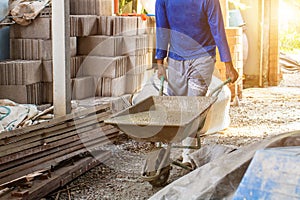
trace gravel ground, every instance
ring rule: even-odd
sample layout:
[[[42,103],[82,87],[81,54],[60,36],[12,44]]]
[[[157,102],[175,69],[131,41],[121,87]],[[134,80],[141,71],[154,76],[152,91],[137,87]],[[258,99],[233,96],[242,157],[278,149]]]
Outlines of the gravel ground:
[[[230,110],[231,124],[226,130],[212,135],[208,135],[202,138],[203,145],[218,144],[226,145],[236,148],[259,141],[267,137],[289,131],[300,130],[300,73],[294,74],[283,74],[283,80],[279,87],[259,88],[252,88],[243,90],[243,96],[238,106],[232,106]],[[98,199],[139,200],[148,198],[162,188],[153,188],[148,182],[144,182],[140,176],[146,153],[151,151],[153,146],[147,143],[142,143],[134,141],[123,135],[115,145],[110,145],[106,147],[112,151],[112,157],[106,162],[96,167],[75,180],[69,184],[64,188],[60,188],[61,191],[58,199]],[[173,167],[168,182],[169,183],[177,179],[187,173],[186,171],[177,167]],[[46,199],[55,199],[57,192],[48,196]],[[175,158],[180,152],[172,152],[171,157]],[[66,190],[67,186],[70,189]]]

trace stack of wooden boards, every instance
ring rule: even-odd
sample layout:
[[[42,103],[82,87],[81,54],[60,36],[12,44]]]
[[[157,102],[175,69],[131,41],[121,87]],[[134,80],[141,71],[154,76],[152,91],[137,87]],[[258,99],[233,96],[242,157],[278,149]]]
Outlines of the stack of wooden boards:
[[[35,199],[43,197],[52,191],[64,185],[100,163],[105,161],[110,156],[108,152],[103,150],[103,146],[116,140],[119,134],[119,130],[109,125],[104,124],[103,120],[111,116],[111,103],[107,103],[93,107],[88,108],[65,116],[55,118],[51,121],[7,132],[0,133],[0,199],[12,199],[17,197],[21,197],[25,199]]]

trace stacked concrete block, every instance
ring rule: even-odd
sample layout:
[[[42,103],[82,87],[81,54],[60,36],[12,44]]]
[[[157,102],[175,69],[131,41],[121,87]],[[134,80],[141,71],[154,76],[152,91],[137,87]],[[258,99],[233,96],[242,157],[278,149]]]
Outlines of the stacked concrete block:
[[[52,60],[47,60],[49,61],[43,61],[42,64],[42,81],[45,82],[53,82],[53,64]]]
[[[71,15],[70,18],[70,36],[73,37],[96,35],[98,32],[98,17],[95,15]]]
[[[98,17],[98,35],[101,35],[112,36],[113,34],[114,20],[115,16],[102,16]]]
[[[144,72],[142,73],[127,73],[126,76],[126,88],[125,92],[129,94],[135,93],[141,89],[142,87],[142,85],[144,81]]]
[[[149,59],[148,40],[149,40],[147,35],[143,34],[144,35],[120,36],[108,36],[102,35],[83,37],[78,38],[78,54],[83,55],[89,55],[83,65],[83,74],[95,77],[97,95],[103,95],[103,96],[120,94],[120,92],[137,90],[141,85],[141,81],[143,78],[143,74],[146,69],[151,67],[151,63],[146,63],[153,61]],[[127,84],[113,84],[119,80],[120,82],[124,81],[124,77],[120,78],[121,76],[113,74],[121,69],[123,75],[125,76],[125,72],[130,73],[130,75],[126,75]],[[128,89],[124,88],[122,91],[121,87],[128,85]],[[125,56],[130,58],[128,59],[119,59]],[[99,74],[102,74],[102,80],[100,80]],[[127,72],[131,70],[135,72]],[[136,72],[137,68],[140,71]]]
[[[147,34],[148,32],[147,27],[148,29],[148,20],[144,20],[140,17],[137,17],[137,35]],[[150,33],[150,30],[149,31]]]
[[[81,69],[84,76],[90,76],[103,77],[116,78],[125,75],[127,70],[127,62],[128,58],[127,56],[107,57],[92,56],[87,56],[82,64]]]
[[[75,57],[77,54],[77,37],[70,37],[70,55],[71,57]]]
[[[154,19],[150,17],[146,19],[148,20],[144,20],[140,17],[132,16],[131,17],[127,16],[102,16],[98,17],[98,34],[101,35],[113,36],[114,35],[125,35],[123,36],[150,34],[154,34],[155,32],[155,21]]]
[[[83,77],[81,66],[85,58],[86,57],[80,56],[74,56],[76,57],[71,57],[70,62],[70,72],[72,83],[72,98],[79,99],[81,99],[94,96],[95,91],[94,87],[95,83],[90,81],[95,79],[91,78],[93,77]],[[42,66],[42,75],[43,91],[42,90],[44,102],[46,103],[51,103],[53,100],[53,92],[52,94],[53,86],[53,63],[52,59],[47,61],[43,61]],[[86,90],[80,91],[80,90],[85,87],[88,86]]]
[[[10,55],[11,59],[35,60],[48,60],[52,59],[52,42],[51,40],[33,39],[11,39],[10,42]]]
[[[4,98],[4,99],[8,98],[18,103],[39,103],[42,101],[38,98],[41,94],[40,83],[42,79],[42,74],[41,61],[37,60],[36,61],[32,60],[8,60],[0,62],[0,99]]]
[[[122,46],[122,54],[125,55],[136,55],[147,54],[148,50],[148,36],[144,34],[143,35],[129,36],[124,36]]]
[[[141,87],[141,83],[143,79],[145,70],[152,67],[153,57],[153,52],[155,32],[155,22],[154,17],[149,18],[149,20],[143,21],[140,17],[134,16],[98,16],[98,35],[92,35],[84,37],[78,37],[77,43],[78,47],[77,52],[79,56],[86,56],[86,60],[83,62],[82,67],[83,76],[93,76],[95,83],[97,96],[122,95],[121,92],[135,91]],[[125,61],[126,67],[123,66],[124,59],[119,59],[124,56],[128,57]],[[123,84],[115,84],[118,82]],[[121,73],[119,72],[121,68]]]
[[[71,57],[70,62],[70,71],[71,75],[70,73],[71,78],[74,78],[83,76],[82,68],[82,64],[85,60],[86,57],[84,56],[73,56],[75,57]]]
[[[147,59],[150,56],[147,54],[143,54],[141,55],[134,55],[129,56],[128,64],[127,67],[127,71],[130,73],[142,73],[146,70],[150,68],[151,68],[151,64],[150,66],[149,63]]]
[[[29,103],[36,104],[49,103],[50,97],[44,94],[48,92],[44,88],[45,83],[43,83],[43,67],[42,62],[52,59],[51,22],[51,16],[44,14],[34,20],[31,24],[27,26],[23,26],[16,24],[11,26],[10,33],[10,58],[17,61],[19,65],[23,65],[23,68],[31,63],[31,64],[36,63],[35,67],[31,66],[32,71],[27,73],[32,75],[27,75],[23,72],[23,80],[21,85],[7,85],[5,90],[3,87],[0,91],[6,91],[13,88],[18,92],[7,94],[5,94],[4,99],[5,97],[20,103]],[[9,70],[13,70],[15,67],[11,65]],[[11,76],[10,81],[12,83],[14,79]],[[20,68],[17,69],[18,73],[20,74]],[[21,83],[20,81],[17,83]]]
[[[27,85],[1,85],[0,94],[0,99],[9,99],[16,102],[17,103],[25,104],[30,103],[27,98],[28,92],[26,86]]]
[[[147,35],[148,41],[148,52],[154,52],[154,50],[156,47],[156,35],[154,34],[149,34]]]
[[[28,39],[41,39],[46,40],[51,39],[51,18],[49,17],[37,17],[31,24],[27,26],[23,26],[16,24],[11,26],[10,31],[10,38],[13,39],[19,38]]]
[[[154,59],[155,61],[155,56],[153,52],[152,51],[148,51],[148,53],[146,55],[146,60],[147,70],[150,69],[154,68],[153,67],[153,63],[155,63]]]
[[[41,103],[50,103],[50,105],[53,101],[53,83],[51,82],[43,82],[41,83],[42,85],[42,95],[41,99],[44,101]]]
[[[101,96],[106,97],[115,97],[124,95],[126,92],[126,88],[125,86],[127,81],[126,78],[127,78],[126,75],[116,78],[114,78],[102,77],[102,85]]]
[[[122,54],[122,45],[123,37],[121,36],[113,36],[98,35],[94,36],[82,37],[78,38],[78,54],[80,55],[99,56],[112,57],[117,56],[121,56]]]
[[[148,17],[147,22],[147,26],[146,31],[148,38],[148,52],[150,52],[152,56],[151,60],[153,60],[150,62],[154,63],[156,62],[155,57],[155,53],[152,52],[155,52],[156,44],[156,26],[155,17],[153,16],[150,17]]]
[[[137,17],[121,17],[115,16],[113,20],[113,35],[119,35],[128,36],[137,35],[138,27],[138,19],[141,19]]]
[[[106,97],[109,93],[114,95],[117,93],[113,93],[108,89],[111,88],[112,82],[115,83],[118,78],[120,77],[124,77],[127,71],[128,56],[105,57],[101,56],[87,56],[83,62],[80,69],[84,77],[85,76],[90,76],[94,77],[95,84],[96,88],[96,92],[95,92],[97,96],[102,96],[102,89],[104,92],[103,93]],[[125,84],[121,84],[117,87],[124,87],[123,92],[125,89]],[[106,93],[105,90],[106,90],[108,91]],[[117,84],[113,84],[113,86],[115,85]],[[121,90],[119,89],[119,91],[123,91]],[[102,84],[105,83],[107,84]],[[110,88],[105,88],[108,87]]]
[[[149,16],[148,18],[147,16],[146,25],[146,33],[149,34],[155,34],[156,32],[156,25],[155,16]]]
[[[129,60],[128,65],[126,76],[126,93],[133,93],[141,89],[142,84],[144,76],[144,72],[146,71],[150,64],[147,63],[147,54],[143,54],[139,55],[133,55],[129,56]]]
[[[241,27],[228,27],[230,28],[226,28],[226,34],[228,42],[229,48],[230,46],[230,51],[232,58],[233,64],[236,69],[238,72],[240,77],[243,77],[243,31]],[[232,100],[236,95],[240,98],[242,98],[243,81],[239,81],[234,84],[230,85],[231,95],[232,93]],[[220,77],[222,80],[226,80],[226,71],[225,64],[221,62],[220,61],[219,53],[217,50],[217,53],[216,60],[217,58],[216,67],[220,73]]]
[[[43,91],[43,84],[42,82],[38,82],[38,83],[26,85],[27,95],[27,102],[29,103],[31,102],[35,104],[39,104],[46,103],[44,99],[42,99]]]
[[[4,61],[0,62],[0,85],[24,85],[36,83],[41,81],[42,78],[41,61],[35,61],[17,60],[13,60],[11,61]]]
[[[113,5],[113,1],[111,0],[70,0],[70,14],[73,15],[91,15],[106,16],[110,16],[114,13],[112,13]]]
[[[71,36],[76,36],[78,40],[78,48],[77,57],[84,58],[82,59],[79,67],[79,62],[74,62],[77,73],[76,72],[76,77],[72,78],[73,86],[72,86],[74,95],[71,95],[73,99],[87,98],[89,94],[91,97],[96,95],[101,97],[102,91],[102,83],[104,77],[112,79],[117,78],[126,73],[126,67],[127,57],[121,57],[121,49],[117,48],[121,46],[122,38],[120,37],[109,37],[114,35],[113,30],[114,18],[112,15],[112,0],[70,0],[71,24]],[[93,88],[93,91],[89,90],[83,94],[79,95],[80,94],[79,90],[84,88],[86,87]],[[91,83],[90,87],[87,85]]]
[[[146,54],[148,51],[148,40],[149,40],[148,36],[144,34],[145,35],[125,36],[112,36],[98,35],[78,38],[78,54],[81,55],[104,56],[110,57],[117,56],[127,55]]]
[[[71,57],[70,62],[70,74],[71,78],[81,77],[82,75],[81,65],[83,62],[85,58],[86,57],[80,56],[74,56],[76,57]],[[53,82],[53,61],[51,60],[44,60],[42,63],[42,82]]]
[[[36,62],[40,63],[40,79],[35,83],[29,83],[30,78],[26,77],[24,78],[28,81],[22,84],[26,87],[22,87],[23,89],[26,88],[27,96],[27,101],[20,99],[18,95],[16,95],[16,100],[20,100],[24,103],[33,103],[37,104],[46,103],[52,103],[53,98],[52,95],[52,84],[53,78],[52,71],[53,67],[52,60],[52,48],[51,25],[51,8],[46,11],[41,13],[30,25],[26,26],[22,26],[17,24],[12,26],[10,30],[10,58],[22,63],[26,66],[28,62]],[[70,37],[70,56],[73,57],[77,55],[77,37]],[[95,25],[97,25],[97,17],[94,17],[95,21]],[[14,80],[11,76],[10,83],[14,82]],[[10,66],[12,72],[15,68]],[[97,32],[97,27],[93,29]],[[12,93],[12,100],[14,100]],[[86,29],[82,32],[85,33]],[[23,99],[26,99],[25,95]]]
[[[77,77],[72,79],[72,99],[74,99],[78,100],[87,98],[92,97],[95,95],[95,91],[94,78],[90,76],[86,76],[88,77]]]
[[[150,17],[145,21],[136,16],[112,16],[112,0],[70,0],[70,57],[70,74],[72,81],[72,99],[82,99],[97,96],[121,96],[127,92],[131,93],[141,88],[146,69],[150,69],[152,67],[155,30],[155,24],[154,17]],[[24,94],[31,103],[52,103],[53,99],[53,73],[51,23],[51,9],[46,12],[44,12],[29,25],[22,27],[18,25],[14,25],[10,32],[11,54],[11,59],[16,60],[24,60],[28,61],[33,60],[40,63],[40,78],[34,83],[28,79],[29,81],[22,82],[20,94]],[[8,83],[11,85],[6,85],[5,91],[10,90],[17,79],[12,78],[16,76],[15,67],[9,69],[10,78]],[[37,91],[39,95],[34,95],[28,94]],[[0,82],[7,79],[0,77]],[[4,69],[3,74],[7,73]]]

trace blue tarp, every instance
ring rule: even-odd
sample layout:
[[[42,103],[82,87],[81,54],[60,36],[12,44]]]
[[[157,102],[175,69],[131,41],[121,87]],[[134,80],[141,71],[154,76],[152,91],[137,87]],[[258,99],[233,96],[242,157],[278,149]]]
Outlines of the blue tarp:
[[[265,149],[257,151],[248,168],[232,200],[247,199],[276,199],[280,200],[283,199],[296,200],[300,199],[300,173],[299,169],[300,163],[300,155],[299,157],[300,149],[299,145],[294,147],[286,147]]]

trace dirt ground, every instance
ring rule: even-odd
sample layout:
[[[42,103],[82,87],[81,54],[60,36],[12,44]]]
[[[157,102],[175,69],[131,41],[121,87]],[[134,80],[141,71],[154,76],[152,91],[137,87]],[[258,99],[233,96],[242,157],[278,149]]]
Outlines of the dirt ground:
[[[202,140],[202,145],[221,144],[236,148],[257,142],[267,137],[281,133],[300,129],[300,73],[283,74],[283,80],[278,87],[244,89],[243,94],[238,106],[231,106],[230,111],[231,123],[229,127],[221,132],[203,137]],[[150,151],[152,147],[150,144],[137,142],[130,139],[123,135],[117,144],[107,146],[112,152],[111,159],[95,168],[73,181],[64,188],[60,188],[59,196],[57,191],[48,196],[46,199],[76,199],[102,199],[135,200],[147,199],[162,188],[153,188],[148,182],[144,182],[141,178],[141,172],[146,153]],[[177,167],[172,168],[168,183],[171,183],[188,172]],[[170,156],[175,158],[179,152],[175,152]]]

